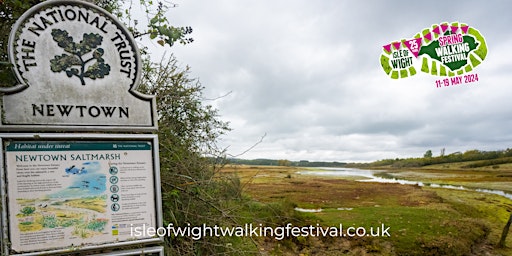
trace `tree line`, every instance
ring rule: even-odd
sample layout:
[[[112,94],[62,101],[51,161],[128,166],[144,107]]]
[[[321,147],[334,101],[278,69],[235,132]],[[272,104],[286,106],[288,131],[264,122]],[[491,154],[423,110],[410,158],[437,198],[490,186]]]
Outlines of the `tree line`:
[[[423,157],[408,158],[385,159],[367,163],[351,163],[346,165],[346,167],[357,167],[361,168],[380,167],[405,168],[410,167],[420,167],[439,164],[443,164],[467,162],[470,162],[461,166],[461,168],[474,168],[490,166],[498,169],[500,164],[512,163],[512,149],[508,148],[504,150],[485,151],[474,149],[463,152],[455,152],[448,155],[442,154],[438,156],[432,156],[431,150],[427,150]]]
[[[230,164],[252,165],[271,166],[282,166],[305,167],[343,167],[347,164],[343,162],[337,162],[315,161],[302,160],[298,161],[292,161],[284,159],[274,160],[276,159],[253,159],[249,160],[249,159],[230,158],[225,160]]]

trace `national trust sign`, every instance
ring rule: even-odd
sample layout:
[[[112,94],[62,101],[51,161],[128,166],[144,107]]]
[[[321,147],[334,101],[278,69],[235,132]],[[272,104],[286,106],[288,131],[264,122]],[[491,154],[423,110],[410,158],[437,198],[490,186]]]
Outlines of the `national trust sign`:
[[[144,95],[136,91],[141,75],[140,58],[136,44],[129,31],[110,14],[92,4],[81,1],[66,1],[54,0],[44,2],[30,9],[15,24],[9,38],[9,56],[19,84],[13,87],[0,89],[3,94],[3,111],[0,129],[35,130],[129,130],[149,131],[157,129],[155,100],[153,96]]]

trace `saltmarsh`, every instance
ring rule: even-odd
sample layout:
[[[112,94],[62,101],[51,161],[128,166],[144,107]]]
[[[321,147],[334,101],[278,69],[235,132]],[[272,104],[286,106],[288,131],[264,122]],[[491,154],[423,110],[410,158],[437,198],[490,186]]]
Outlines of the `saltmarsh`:
[[[512,255],[512,234],[508,238],[504,249],[495,248],[512,209],[512,200],[496,195],[468,190],[459,190],[384,183],[358,182],[359,177],[331,177],[297,174],[305,168],[266,166],[248,166],[234,165],[223,168],[221,175],[235,175],[240,178],[244,194],[263,204],[290,203],[296,207],[306,209],[323,209],[316,213],[301,213],[304,217],[304,225],[309,225],[313,221],[323,226],[366,227],[379,227],[383,224],[389,228],[390,237],[309,237],[293,238],[283,241],[277,241],[270,239],[260,239],[270,254],[349,255]],[[499,170],[495,168],[468,170],[445,165],[436,167],[386,171],[380,171],[382,175],[425,182],[459,185],[476,188],[503,189],[510,192],[512,181],[512,173],[506,166]],[[301,225],[300,220],[295,225]]]

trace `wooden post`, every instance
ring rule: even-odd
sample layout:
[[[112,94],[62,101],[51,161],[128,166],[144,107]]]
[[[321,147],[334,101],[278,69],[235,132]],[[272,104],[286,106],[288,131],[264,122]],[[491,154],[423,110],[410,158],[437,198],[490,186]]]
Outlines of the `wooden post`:
[[[512,223],[512,214],[511,214],[508,220],[508,221],[505,226],[502,233],[501,238],[498,244],[498,248],[503,248],[505,247],[505,243],[507,235],[508,235],[509,229]]]

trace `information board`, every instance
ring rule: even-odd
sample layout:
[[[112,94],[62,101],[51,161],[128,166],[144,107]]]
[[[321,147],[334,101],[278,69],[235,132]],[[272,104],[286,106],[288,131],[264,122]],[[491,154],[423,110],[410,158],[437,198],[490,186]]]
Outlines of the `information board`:
[[[102,140],[95,139],[89,140],[78,139],[74,140],[48,139],[29,140],[21,138],[3,139],[4,159],[4,175],[7,179],[8,209],[9,223],[8,228],[11,245],[10,251],[17,253],[87,247],[92,247],[110,243],[128,242],[132,243],[136,240],[157,239],[152,237],[134,236],[130,232],[135,227],[144,225],[156,227],[162,224],[158,215],[159,189],[155,184],[159,184],[159,180],[155,158],[155,147],[159,147],[153,139],[143,140],[133,135],[123,139],[113,139],[105,135]],[[157,138],[153,135],[143,135],[144,138]]]

